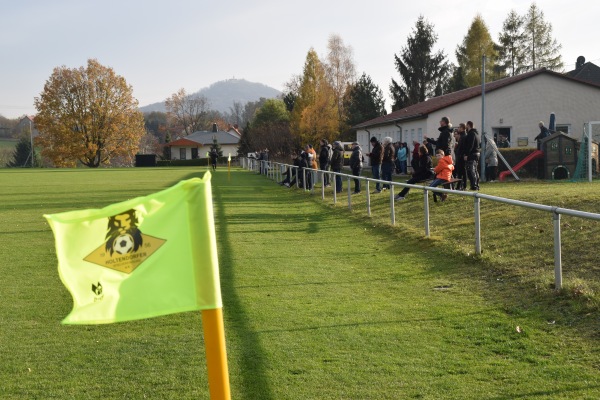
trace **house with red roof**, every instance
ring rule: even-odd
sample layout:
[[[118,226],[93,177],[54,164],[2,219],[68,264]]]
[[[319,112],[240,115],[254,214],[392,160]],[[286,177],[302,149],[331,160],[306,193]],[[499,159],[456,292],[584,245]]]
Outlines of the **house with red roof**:
[[[502,136],[506,137],[511,147],[536,147],[535,137],[539,134],[538,122],[549,121],[550,113],[556,113],[556,130],[581,140],[583,123],[600,120],[600,84],[586,81],[542,68],[516,76],[505,78],[485,84],[485,122],[481,130],[482,112],[482,86],[477,86],[433,98],[356,125],[357,139],[366,154],[369,150],[369,139],[374,136],[380,140],[389,135],[395,141],[407,142],[410,146],[413,141],[423,142],[425,136],[437,139],[440,119],[445,116],[449,118],[453,126],[457,127],[460,122],[473,121],[478,132],[484,131],[497,140]]]
[[[220,146],[224,157],[230,155],[233,157],[237,156],[237,152],[241,135],[236,126],[229,126],[228,131],[219,131],[214,123],[212,131],[197,131],[187,136],[179,138],[167,144],[171,149],[170,153],[172,160],[181,160],[201,158],[206,158],[215,139]]]

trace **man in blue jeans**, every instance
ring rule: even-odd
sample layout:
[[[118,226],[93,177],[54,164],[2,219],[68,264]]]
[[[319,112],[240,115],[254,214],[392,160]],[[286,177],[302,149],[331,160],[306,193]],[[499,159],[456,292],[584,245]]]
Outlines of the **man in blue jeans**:
[[[381,167],[383,156],[383,149],[381,144],[374,135],[370,140],[372,148],[371,152],[366,155],[369,156],[372,171],[373,179],[379,180],[381,177]],[[381,193],[381,183],[377,182],[376,185],[376,189],[374,193]]]

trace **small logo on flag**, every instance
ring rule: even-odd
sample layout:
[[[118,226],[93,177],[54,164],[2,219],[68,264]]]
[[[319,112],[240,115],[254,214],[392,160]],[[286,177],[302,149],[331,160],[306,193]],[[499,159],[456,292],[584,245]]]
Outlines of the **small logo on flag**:
[[[135,210],[131,209],[121,214],[115,215],[108,218],[108,225],[105,242],[83,259],[83,260],[108,268],[123,272],[128,274],[132,272],[164,244],[166,240],[143,234],[138,227],[138,221]]]

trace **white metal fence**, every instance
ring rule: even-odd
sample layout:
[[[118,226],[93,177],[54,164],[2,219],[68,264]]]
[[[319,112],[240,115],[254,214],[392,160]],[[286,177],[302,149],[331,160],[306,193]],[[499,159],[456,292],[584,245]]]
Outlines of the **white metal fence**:
[[[396,186],[423,191],[424,213],[424,230],[426,238],[430,236],[429,217],[429,192],[445,193],[473,198],[474,206],[474,228],[475,250],[476,254],[481,255],[481,232],[480,203],[482,199],[547,212],[551,214],[553,220],[554,234],[554,255],[555,289],[562,289],[561,223],[561,215],[565,215],[600,221],[600,214],[586,212],[499,197],[484,194],[477,192],[457,191],[436,187],[432,187],[380,180],[371,178],[327,171],[305,168],[301,171],[304,175],[302,180],[304,190],[309,190],[314,194],[315,186],[315,177],[319,177],[322,183],[324,174],[329,174],[333,195],[333,203],[337,203],[337,194],[335,176],[337,175],[347,180],[347,200],[348,208],[352,210],[352,199],[351,182],[356,178],[367,184],[365,189],[367,214],[371,217],[371,207],[369,186],[371,182],[390,185],[389,195],[390,219],[391,224],[395,226],[395,215],[394,190]],[[290,182],[295,178],[295,185],[299,187],[299,168],[296,166],[280,163],[241,158],[239,163],[243,168],[260,173],[276,181],[281,181],[284,171],[289,171]],[[311,188],[307,189],[306,185],[308,172],[313,176]],[[325,199],[325,185],[320,186],[322,200]]]

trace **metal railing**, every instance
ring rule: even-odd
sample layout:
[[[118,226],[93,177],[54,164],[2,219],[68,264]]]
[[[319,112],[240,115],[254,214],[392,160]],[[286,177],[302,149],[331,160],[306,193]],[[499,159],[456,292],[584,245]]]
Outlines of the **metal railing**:
[[[475,251],[477,255],[481,255],[482,248],[481,237],[481,199],[552,213],[554,233],[554,256],[555,290],[562,289],[561,219],[561,215],[569,216],[600,221],[600,214],[510,199],[475,192],[457,191],[443,188],[386,181],[384,180],[308,168],[303,168],[303,190],[309,190],[313,195],[315,188],[315,179],[312,180],[310,189],[306,187],[306,177],[307,171],[318,177],[323,183],[323,176],[329,173],[333,194],[333,203],[337,204],[336,175],[347,179],[347,196],[348,208],[352,210],[352,200],[351,183],[354,178],[366,182],[366,200],[367,214],[371,217],[371,206],[369,185],[371,182],[389,185],[390,209],[390,223],[395,226],[395,218],[394,187],[399,186],[403,188],[417,189],[423,191],[424,201],[424,229],[426,238],[430,236],[429,217],[429,191],[433,192],[450,194],[473,198],[474,206],[474,221]],[[296,178],[296,187],[300,187],[298,177],[300,173],[297,166],[281,163],[255,160],[242,158],[240,162],[242,167],[265,175],[273,180],[282,181],[283,170],[288,170],[290,175]],[[325,200],[325,186],[321,184],[321,197]]]

